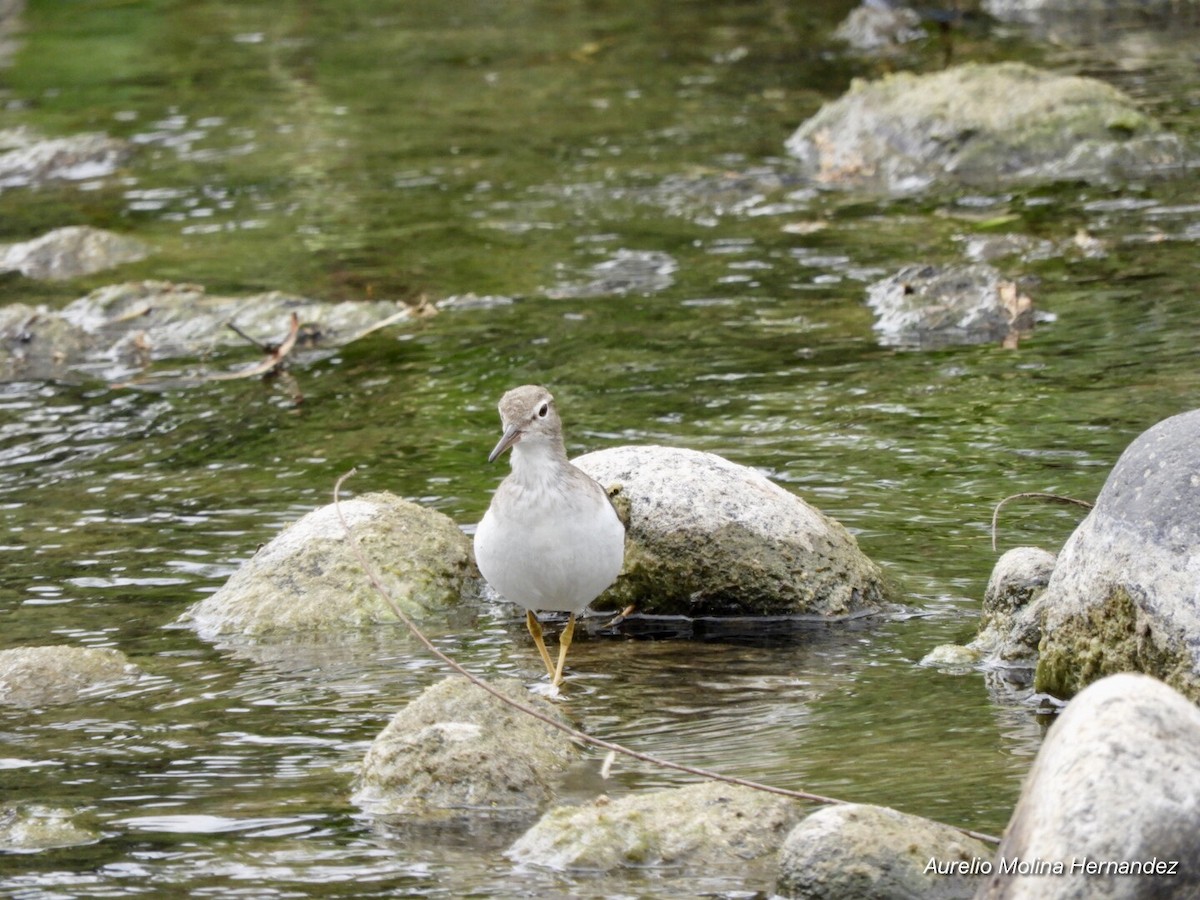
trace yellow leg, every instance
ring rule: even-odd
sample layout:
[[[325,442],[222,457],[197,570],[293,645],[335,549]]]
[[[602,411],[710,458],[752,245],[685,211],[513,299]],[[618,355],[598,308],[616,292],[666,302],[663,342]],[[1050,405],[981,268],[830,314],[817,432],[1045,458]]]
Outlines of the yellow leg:
[[[533,610],[527,610],[527,627],[534,640],[548,672],[553,680],[555,671],[553,663],[544,643],[542,630]]]
[[[562,683],[562,674],[566,656],[569,648],[572,641],[576,618],[574,613],[571,613],[566,626],[560,637],[560,645],[557,666],[552,675],[552,679],[551,683],[556,686]]]

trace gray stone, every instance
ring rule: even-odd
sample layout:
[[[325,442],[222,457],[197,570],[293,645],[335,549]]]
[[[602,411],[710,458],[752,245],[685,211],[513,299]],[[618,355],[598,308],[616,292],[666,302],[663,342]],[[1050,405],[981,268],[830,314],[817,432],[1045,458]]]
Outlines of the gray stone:
[[[981,876],[961,873],[956,869],[961,864],[967,873],[979,870],[980,863],[991,861],[995,848],[946,825],[879,806],[856,804],[828,806],[807,817],[787,837],[780,850],[777,893],[784,897],[818,900],[948,900],[971,897],[981,881]]]
[[[997,343],[1014,338],[1031,329],[1034,321],[1032,302],[1018,291],[1014,283],[1003,280],[999,272],[985,263],[944,267],[912,265],[868,287],[867,304],[877,315],[875,327],[882,345],[930,349],[962,344]]]
[[[226,635],[304,637],[318,638],[383,621],[396,621],[394,613],[364,572],[332,503],[311,512],[281,532],[241,566],[219,590],[192,606],[182,617],[207,637]],[[457,602],[466,584],[478,576],[470,555],[470,541],[448,516],[380,491],[341,501],[341,512],[385,588],[406,615],[415,616]]]
[[[979,651],[973,647],[950,644],[935,645],[920,661],[920,665],[941,670],[945,672],[963,672],[970,671],[982,659]]]
[[[910,8],[882,3],[863,3],[853,9],[835,30],[834,36],[856,50],[875,53],[895,51],[902,44],[926,38],[919,14]]]
[[[126,378],[156,360],[204,356],[229,348],[248,349],[246,340],[229,327],[230,323],[263,343],[279,342],[288,331],[293,313],[300,320],[300,333],[292,360],[309,351],[344,345],[384,327],[428,313],[428,307],[410,308],[392,301],[326,303],[279,292],[236,297],[208,295],[202,286],[158,281],[142,281],[103,286],[58,311],[17,303],[0,309],[0,378],[59,378],[69,374],[101,374],[108,379]],[[174,379],[179,384],[199,383],[207,376]],[[222,371],[206,377],[226,377],[229,373]]]
[[[18,271],[26,277],[41,280],[64,280],[78,277],[144,259],[150,252],[149,247],[136,239],[101,229],[73,226],[56,229],[34,240],[8,245],[0,245],[0,271]]]
[[[70,704],[96,697],[107,689],[130,683],[141,673],[120,650],[104,648],[88,648],[65,645],[51,645],[0,650],[0,706],[31,708]]]
[[[127,161],[133,149],[127,142],[101,134],[81,134],[59,138],[45,138],[27,129],[7,129],[0,132],[0,187],[34,186],[52,181],[65,180],[75,181],[101,178],[112,174]]]
[[[84,330],[62,318],[60,314],[43,306],[31,306],[23,304],[10,304],[0,308],[0,380],[51,379],[61,377],[69,372],[71,363],[84,357],[91,340]]]
[[[1042,636],[1034,683],[1037,690],[1067,697],[1104,675],[1134,670],[1158,677],[1194,700],[1200,700],[1200,453],[1200,413],[1199,409],[1161,421],[1132,442],[1114,466],[1092,510],[1065,543],[1041,600]]]
[[[905,193],[925,189],[934,184],[993,186],[1011,182],[1033,182],[1072,178],[1103,181],[1113,176],[1177,168],[1184,159],[1182,142],[1145,114],[1121,91],[1095,79],[1053,74],[1017,62],[988,65],[966,64],[930,74],[897,73],[873,82],[855,81],[844,96],[824,106],[789,138],[786,147],[812,178],[826,185]]]
[[[577,747],[565,733],[509,706],[463,678],[454,676],[434,685],[397,713],[369,748],[357,776],[353,801],[373,816],[395,825],[468,824],[483,819],[506,821],[531,818],[552,799],[555,782],[578,755]],[[563,713],[545,699],[532,696],[520,682],[509,678],[492,684],[505,695],[565,724]]]
[[[596,607],[635,605],[643,613],[687,615],[813,615],[836,617],[880,611],[886,597],[881,571],[861,552],[853,536],[838,523],[752,469],[708,453],[657,446],[625,446],[588,453],[573,462],[608,489],[627,527],[625,566],[616,583],[597,600]]]
[[[1077,695],[1051,728],[1029,774],[998,854],[996,870],[978,896],[984,900],[1134,900],[1138,898],[1193,898],[1200,892],[1200,711],[1187,699],[1156,680],[1142,675],[1122,674],[1102,679]],[[1153,871],[1154,865],[1177,863],[1178,875]],[[1028,874],[1019,874],[1012,869],[1018,860],[1036,867]],[[1094,872],[1071,868],[1075,864],[1105,866]],[[1150,874],[1130,870],[1131,865],[1143,866],[1150,862]]]
[[[547,291],[547,296],[557,299],[634,294],[644,295],[658,292],[672,286],[678,265],[672,256],[664,252],[620,249],[611,257],[591,267],[588,280],[580,282],[564,282]]]
[[[52,849],[93,844],[102,839],[102,835],[93,829],[80,823],[77,818],[78,811],[30,803],[14,803],[0,806],[0,853],[33,853]]]
[[[1002,21],[1023,23],[1058,22],[1082,18],[1112,23],[1115,17],[1117,22],[1145,24],[1149,16],[1169,16],[1173,13],[1181,13],[1181,7],[1177,0],[982,0],[981,6],[990,15]]]
[[[515,861],[558,869],[577,868],[603,872],[625,867],[667,866],[709,870],[723,866],[746,867],[752,860],[772,861],[781,841],[801,815],[801,807],[796,801],[738,786],[707,782],[680,788],[633,794],[613,800],[604,797],[586,806],[553,808],[509,848],[507,855]]]
[[[997,561],[986,588],[979,634],[970,646],[985,654],[992,663],[1032,668],[1036,661],[1041,635],[1041,618],[1035,602],[1045,590],[1056,563],[1056,557],[1047,551],[1032,547],[1018,547],[1008,551]]]

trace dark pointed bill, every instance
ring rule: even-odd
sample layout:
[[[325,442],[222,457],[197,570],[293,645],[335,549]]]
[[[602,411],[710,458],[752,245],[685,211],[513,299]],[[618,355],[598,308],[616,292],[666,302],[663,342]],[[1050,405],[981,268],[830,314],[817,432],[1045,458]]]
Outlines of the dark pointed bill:
[[[512,425],[507,428],[499,441],[488,457],[488,463],[493,462],[506,450],[519,441],[521,433],[518,425]]]

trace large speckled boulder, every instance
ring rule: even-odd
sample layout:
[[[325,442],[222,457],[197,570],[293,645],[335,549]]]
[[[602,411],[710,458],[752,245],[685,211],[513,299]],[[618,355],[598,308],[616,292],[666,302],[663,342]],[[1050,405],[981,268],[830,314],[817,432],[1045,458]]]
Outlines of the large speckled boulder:
[[[396,618],[386,601],[367,578],[332,503],[302,517],[257,551],[213,594],[192,606],[183,617],[207,637],[223,635],[317,637]],[[456,603],[469,580],[478,577],[471,557],[469,540],[448,516],[380,491],[341,501],[341,513],[385,587],[407,616]]]
[[[1075,696],[1050,730],[1030,772],[996,858],[996,866],[985,889],[978,896],[984,900],[1136,900],[1140,898],[1195,898],[1200,893],[1200,711],[1192,702],[1160,682],[1142,675],[1123,674],[1102,679]],[[1022,862],[1028,867],[1023,874],[1016,866]]]
[[[560,869],[580,868],[592,871],[608,871],[622,867],[673,866],[708,870],[723,866],[747,867],[747,882],[754,871],[748,865],[756,860],[772,861],[781,841],[803,812],[796,801],[738,786],[707,782],[686,787],[634,794],[610,801],[606,798],[582,807],[558,807],[549,811],[510,848],[507,855],[515,861]]]
[[[404,825],[439,824],[481,819],[516,820],[532,817],[552,799],[554,783],[578,756],[577,747],[564,732],[509,706],[462,677],[451,677],[429,688],[394,717],[369,748],[358,774],[353,801],[379,819]],[[492,683],[502,693],[566,724],[564,715],[551,702],[531,695],[518,680],[508,679]]]
[[[94,698],[105,689],[127,684],[138,677],[140,670],[119,650],[104,648],[89,648],[64,645],[51,645],[0,650],[0,706],[31,708],[76,703],[85,698]]]
[[[979,861],[990,862],[995,848],[966,835],[951,826],[874,805],[848,804],[823,808],[806,818],[788,835],[780,851],[777,893],[784,897],[811,900],[951,900],[971,897],[981,882]]]
[[[863,554],[853,536],[838,523],[756,471],[708,453],[657,446],[624,446],[585,454],[573,462],[608,489],[627,526],[625,565],[616,583],[599,598],[595,606],[636,604],[642,613],[685,615],[782,615],[799,614],[838,617],[879,610],[885,601],[881,571]]]
[[[1200,701],[1200,452],[1200,414],[1199,410],[1164,419],[1130,443],[1112,470],[1092,510],[1066,542],[1036,608],[1043,629],[1034,681],[1036,689],[1066,697],[1105,675],[1134,670],[1158,677],[1194,700]]]
[[[1185,157],[1180,140],[1168,134],[1121,91],[1096,79],[1055,74],[1018,63],[961,65],[931,74],[895,73],[875,82],[855,81],[844,96],[824,106],[789,138],[786,147],[812,178],[826,185],[896,192],[918,191],[934,184],[973,185],[1080,178],[1101,180],[1116,174],[1176,168]]]

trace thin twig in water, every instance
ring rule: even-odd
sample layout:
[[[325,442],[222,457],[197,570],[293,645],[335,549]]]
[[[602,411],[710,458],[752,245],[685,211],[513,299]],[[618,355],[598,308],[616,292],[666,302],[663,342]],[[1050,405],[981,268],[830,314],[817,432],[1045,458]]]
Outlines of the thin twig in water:
[[[205,381],[218,381],[250,378],[271,373],[280,367],[295,345],[299,332],[300,321],[297,315],[294,311],[290,316],[288,333],[280,344],[274,347],[263,345],[246,336],[231,323],[226,323],[236,332],[259,346],[266,355],[265,359],[256,365],[245,369],[229,372],[215,373],[205,376]]]
[[[997,551],[997,533],[998,519],[1001,508],[1010,501],[1017,499],[1039,499],[1064,504],[1080,506],[1089,509],[1094,508],[1094,503],[1060,495],[1042,492],[1023,492],[1007,496],[1000,501],[994,507],[991,525],[991,534],[992,550]]]
[[[427,650],[454,671],[505,704],[566,734],[578,742],[656,766],[697,776],[703,779],[736,785],[789,798],[827,805],[841,805],[848,801],[803,791],[790,790],[671,761],[640,752],[610,741],[594,737],[561,722],[532,707],[510,698],[489,683],[475,675],[434,645],[395,601],[370,563],[343,515],[340,505],[340,490],[344,481],[356,473],[356,469],[352,469],[337,479],[333,494],[335,510],[355,556],[371,584],[385,601],[392,612]],[[960,832],[978,840],[999,844],[1000,839],[992,835],[954,826]]]

